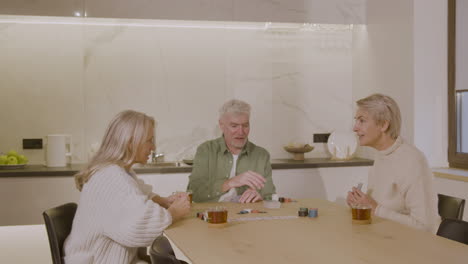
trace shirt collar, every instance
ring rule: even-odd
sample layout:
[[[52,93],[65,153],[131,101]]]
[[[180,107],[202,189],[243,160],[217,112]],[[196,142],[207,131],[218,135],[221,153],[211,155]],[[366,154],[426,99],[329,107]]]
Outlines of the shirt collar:
[[[248,139],[245,145],[239,154],[239,156],[244,155],[249,155],[253,148],[253,145]],[[225,154],[226,152],[230,153],[229,149],[227,147],[224,139],[224,135],[217,139],[220,146],[221,152]]]
[[[403,144],[403,140],[400,135],[395,141],[392,146],[384,150],[380,151],[379,152],[380,155],[385,156],[390,154],[394,152],[399,146]]]

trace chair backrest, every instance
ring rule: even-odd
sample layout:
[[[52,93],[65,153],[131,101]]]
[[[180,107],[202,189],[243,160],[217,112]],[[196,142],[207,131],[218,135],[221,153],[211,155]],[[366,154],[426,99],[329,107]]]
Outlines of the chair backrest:
[[[150,249],[150,256],[152,264],[180,264],[187,263],[176,258],[173,250],[171,245],[169,241],[165,236],[161,235],[162,236],[159,236],[154,240]]]
[[[456,241],[463,243],[468,245],[468,222],[462,220],[446,218],[441,223],[437,232],[437,235]]]
[[[448,218],[459,219],[463,219],[463,215],[465,203],[465,199],[463,199],[446,195],[442,194],[438,194],[438,212],[442,219]]]
[[[77,203],[68,203],[63,205],[49,209],[43,212],[44,219],[49,241],[52,258],[54,264],[63,264],[63,244],[68,235],[70,234],[74,217],[77,209]]]

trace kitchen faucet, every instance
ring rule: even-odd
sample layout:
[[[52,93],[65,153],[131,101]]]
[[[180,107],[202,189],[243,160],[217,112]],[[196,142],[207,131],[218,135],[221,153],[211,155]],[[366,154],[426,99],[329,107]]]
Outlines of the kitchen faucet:
[[[164,153],[157,153],[154,151],[152,151],[151,154],[151,163],[156,163],[165,161],[164,160]]]

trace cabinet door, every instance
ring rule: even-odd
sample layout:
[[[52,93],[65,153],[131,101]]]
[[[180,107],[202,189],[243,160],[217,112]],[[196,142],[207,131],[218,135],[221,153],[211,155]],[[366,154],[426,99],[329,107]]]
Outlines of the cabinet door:
[[[20,15],[43,16],[82,16],[84,13],[84,0],[45,0],[29,1],[7,0],[0,0],[0,15]]]

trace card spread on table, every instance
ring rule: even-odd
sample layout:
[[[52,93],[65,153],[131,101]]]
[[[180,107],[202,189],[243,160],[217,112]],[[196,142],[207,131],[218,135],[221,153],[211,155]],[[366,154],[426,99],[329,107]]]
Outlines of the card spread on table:
[[[291,219],[295,219],[299,217],[297,216],[264,216],[262,217],[245,217],[232,219],[228,219],[228,222],[245,221],[250,221],[267,220],[272,220]]]

